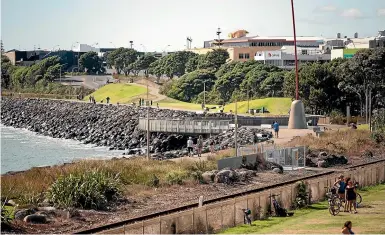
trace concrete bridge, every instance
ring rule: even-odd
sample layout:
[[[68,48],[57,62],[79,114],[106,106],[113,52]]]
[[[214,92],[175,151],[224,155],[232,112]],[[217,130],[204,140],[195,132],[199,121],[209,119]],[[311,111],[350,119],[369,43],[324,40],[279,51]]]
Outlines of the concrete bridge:
[[[149,119],[149,131],[152,132],[180,133],[191,134],[218,134],[229,129],[231,120],[210,120],[206,119],[196,120],[181,120],[159,119]],[[147,130],[147,119],[141,118],[139,121],[139,129],[143,130]]]

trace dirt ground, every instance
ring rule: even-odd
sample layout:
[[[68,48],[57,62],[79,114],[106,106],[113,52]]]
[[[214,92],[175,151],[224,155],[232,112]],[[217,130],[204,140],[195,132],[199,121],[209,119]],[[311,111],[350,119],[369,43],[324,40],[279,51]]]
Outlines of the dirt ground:
[[[197,184],[193,182],[189,182],[182,185],[176,185],[157,189],[153,188],[149,188],[146,190],[141,189],[140,195],[132,195],[127,198],[128,201],[122,203],[115,210],[109,211],[79,210],[79,215],[69,219],[58,217],[46,224],[38,224],[32,225],[19,221],[14,224],[25,233],[69,233],[99,226],[109,223],[117,222],[123,220],[174,208],[198,202],[198,198],[203,195],[205,200],[217,198],[226,195],[242,192],[261,187],[319,173],[321,171],[304,171],[300,173],[296,171],[290,172],[288,171],[283,174],[278,174],[270,172],[261,172],[248,183],[237,183],[233,185],[217,184],[218,183],[206,184]]]

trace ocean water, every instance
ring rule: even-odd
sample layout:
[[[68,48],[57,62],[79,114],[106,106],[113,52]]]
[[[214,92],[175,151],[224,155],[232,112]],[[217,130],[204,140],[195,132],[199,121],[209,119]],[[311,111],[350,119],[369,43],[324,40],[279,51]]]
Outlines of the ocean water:
[[[92,145],[86,145],[74,140],[61,139],[57,139],[45,136],[39,135],[33,132],[23,129],[19,129],[2,125],[0,123],[1,133],[1,175],[9,171],[17,171],[26,170],[32,167],[47,166],[66,163],[76,160],[91,158],[94,159],[106,159],[122,155],[123,151],[114,150],[110,151],[105,147],[96,147]]]

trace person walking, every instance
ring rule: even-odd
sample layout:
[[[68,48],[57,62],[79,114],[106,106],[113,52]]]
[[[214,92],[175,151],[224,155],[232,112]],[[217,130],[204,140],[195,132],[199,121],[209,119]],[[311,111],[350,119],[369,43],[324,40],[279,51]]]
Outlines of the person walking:
[[[346,188],[345,193],[346,191],[346,200],[348,205],[348,209],[350,213],[354,213],[355,214],[357,213],[356,204],[357,193],[352,181],[350,180],[347,185]],[[352,207],[354,208],[354,212],[352,211]]]
[[[111,97],[106,97],[106,103],[109,104],[110,98]]]
[[[194,143],[193,142],[192,137],[189,137],[188,141],[187,142],[188,156],[191,157],[193,156],[193,147]]]
[[[214,145],[215,145],[214,140],[210,140],[210,150],[211,154],[214,154],[215,150]]]
[[[349,234],[354,235],[354,232],[352,230],[352,222],[350,221],[346,221],[344,224],[344,225],[342,229],[342,234]]]
[[[157,103],[157,109],[159,109],[159,103]]]
[[[201,157],[203,145],[203,139],[201,135],[199,135],[199,137],[197,141],[197,147],[198,157]]]
[[[275,134],[275,138],[279,138],[279,134],[278,136],[279,130],[279,125],[277,121],[275,121],[273,125],[273,127]]]

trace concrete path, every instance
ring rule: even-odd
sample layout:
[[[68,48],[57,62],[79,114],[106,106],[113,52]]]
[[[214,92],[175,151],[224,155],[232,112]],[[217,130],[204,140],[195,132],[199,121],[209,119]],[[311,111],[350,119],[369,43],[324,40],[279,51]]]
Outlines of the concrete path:
[[[275,144],[280,145],[282,145],[286,144],[291,141],[294,137],[299,136],[305,136],[309,134],[314,134],[313,130],[309,129],[299,130],[285,129],[281,129],[279,133],[279,138],[273,138]],[[213,157],[217,154],[205,153],[200,158],[195,155],[193,156],[195,157],[184,157],[172,159],[170,160],[173,161],[177,162],[184,161],[202,161],[207,160],[208,157],[213,156]],[[219,151],[219,153],[226,151],[234,151],[234,149],[229,149],[227,150]]]

